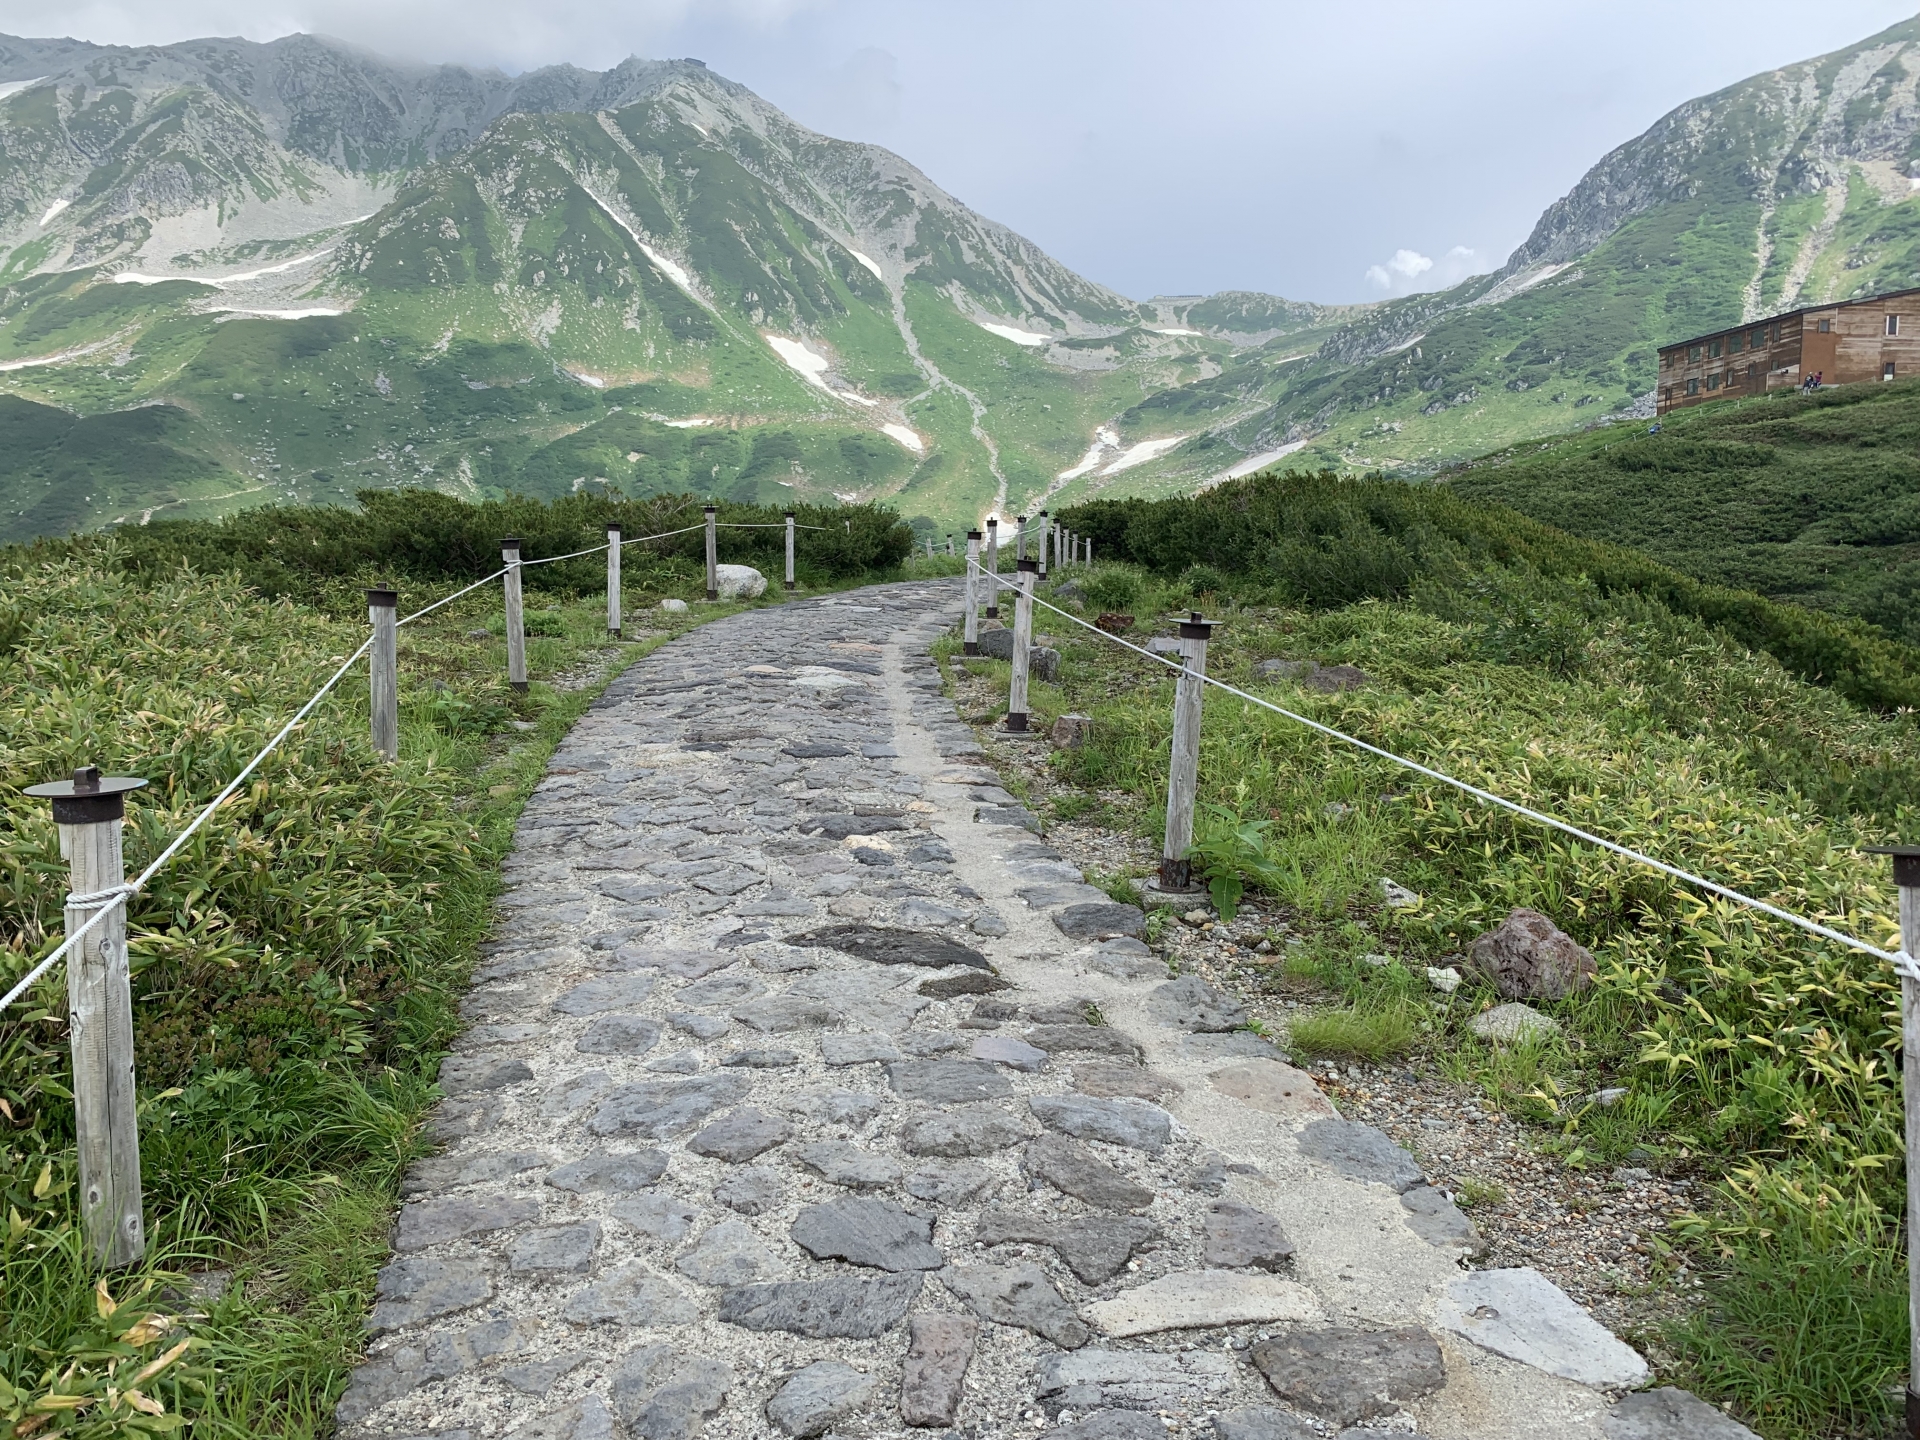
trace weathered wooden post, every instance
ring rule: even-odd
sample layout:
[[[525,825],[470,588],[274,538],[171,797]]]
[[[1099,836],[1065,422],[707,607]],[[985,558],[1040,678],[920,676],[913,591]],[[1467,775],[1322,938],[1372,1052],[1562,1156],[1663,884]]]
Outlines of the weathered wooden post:
[[[1093,561],[1093,541],[1089,536],[1084,543],[1084,563],[1090,568]]]
[[[796,518],[795,512],[788,510],[785,514],[785,573],[784,588],[790,592],[796,589],[795,554],[795,540]]]
[[[609,522],[606,528],[607,550],[607,627],[610,637],[620,639],[623,622],[623,592],[621,566],[622,556],[622,526],[617,522]]]
[[[1920,1236],[1920,981],[1906,973],[1901,974],[1903,1047],[1902,1068],[1906,1155],[1910,1338],[1909,1377],[1905,1398],[1905,1433],[1912,1440],[1920,1436],[1920,1246],[1915,1237]],[[1911,961],[1920,961],[1920,846],[1866,847],[1867,852],[1892,856],[1894,879],[1898,888],[1901,950]]]
[[[1017,562],[1016,579],[1015,621],[1013,631],[1012,668],[1006,729],[1012,733],[1023,733],[1028,731],[1028,697],[1034,584],[1038,569],[1038,560],[1021,558]]]
[[[980,572],[981,531],[969,530],[966,536],[965,612],[963,636],[963,654],[973,657],[979,653],[978,636],[978,587],[981,579]]]
[[[705,595],[708,601],[718,600],[717,563],[717,506],[709,504],[704,507],[705,529],[705,551],[706,573]]]
[[[991,515],[986,522],[986,556],[984,566],[987,577],[985,617],[991,619],[999,618],[999,590],[998,579],[999,550],[998,519]]]
[[[507,568],[504,578],[504,601],[510,686],[516,691],[525,692],[528,688],[521,569],[520,539],[508,536],[501,541],[503,561]]]
[[[951,532],[946,535],[946,555],[951,558],[955,555],[955,550],[954,537]]]
[[[1072,531],[1062,527],[1060,549],[1062,553],[1061,563],[1063,567],[1070,566],[1076,558],[1074,536]]]
[[[1177,681],[1163,853],[1159,868],[1159,890],[1180,893],[1194,889],[1188,852],[1192,843],[1202,711],[1207,650],[1212,624],[1203,620],[1199,612],[1190,612],[1190,620],[1180,623],[1179,634],[1184,665]]]
[[[925,540],[925,546],[926,558],[930,559],[934,557],[934,543],[932,535],[928,535]]]
[[[397,592],[390,588],[379,588],[366,591],[373,641],[369,650],[369,692],[371,739],[375,748],[389,761],[396,759],[398,752],[397,693]]]
[[[1038,543],[1036,547],[1038,566],[1037,576],[1044,581],[1048,573],[1048,559],[1050,520],[1048,512],[1043,509],[1038,516]]]
[[[88,1249],[101,1264],[118,1267],[139,1261],[145,1248],[124,889],[122,838],[125,794],[148,784],[144,779],[102,776],[96,766],[75,769],[70,780],[27,787],[26,794],[51,798],[62,851],[70,866],[70,890],[63,912],[67,935],[78,931],[102,905],[112,909],[67,957],[69,1024],[83,1226]]]
[[[1016,521],[1016,566],[1026,558],[1027,522],[1027,516],[1017,516]]]

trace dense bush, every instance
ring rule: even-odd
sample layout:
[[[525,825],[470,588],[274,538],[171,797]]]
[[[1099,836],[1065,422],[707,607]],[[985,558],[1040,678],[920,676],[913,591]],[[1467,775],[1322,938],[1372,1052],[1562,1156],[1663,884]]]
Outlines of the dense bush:
[[[1634,594],[1723,629],[1743,645],[1766,652],[1795,674],[1880,710],[1920,707],[1920,652],[1850,618],[1811,611],[1691,577],[1636,551],[1568,535],[1503,507],[1469,500],[1444,489],[1377,480],[1346,480],[1329,473],[1255,476],[1190,497],[1092,502],[1063,511],[1060,522],[1096,541],[1096,553],[1172,576],[1197,566],[1229,572],[1285,601],[1323,610],[1364,600],[1405,598],[1422,582],[1453,589],[1488,565],[1526,570],[1552,581],[1586,580],[1603,595]]]
[[[26,559],[99,554],[109,542],[121,568],[142,575],[170,574],[184,562],[200,572],[232,572],[267,597],[315,598],[340,577],[376,573],[397,583],[472,580],[500,568],[501,537],[517,536],[528,562],[603,544],[607,523],[619,522],[627,539],[701,526],[704,501],[689,495],[626,500],[588,493],[547,502],[525,497],[475,503],[425,489],[361,491],[358,509],[333,506],[261,507],[216,520],[159,522],[19,547]],[[803,584],[843,580],[897,566],[910,552],[913,534],[891,509],[874,505],[799,507],[796,566]],[[783,511],[768,507],[722,503],[717,517],[723,526],[765,526],[719,530],[718,554],[721,562],[751,564],[776,581],[784,572]],[[566,592],[591,590],[605,583],[603,555],[527,569],[528,587]],[[660,560],[678,561],[680,571],[703,563],[704,537],[696,530],[625,552],[628,572],[639,579]]]

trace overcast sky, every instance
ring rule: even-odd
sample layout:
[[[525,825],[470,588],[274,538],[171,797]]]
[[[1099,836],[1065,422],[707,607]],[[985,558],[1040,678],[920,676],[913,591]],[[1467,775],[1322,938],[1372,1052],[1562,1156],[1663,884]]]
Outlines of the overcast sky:
[[[0,31],[136,45],[223,34],[266,40],[301,29],[341,37],[396,56],[523,69],[563,61],[602,69],[629,55],[699,57],[818,130],[895,149],[972,207],[1020,231],[1076,270],[1133,297],[1247,288],[1318,301],[1355,301],[1439,287],[1498,264],[1592,163],[1679,103],[1763,70],[1847,45],[1913,13],[1913,0],[1743,0],[1738,6],[1623,0],[1578,4],[1530,0],[888,0],[7,0],[0,0]]]

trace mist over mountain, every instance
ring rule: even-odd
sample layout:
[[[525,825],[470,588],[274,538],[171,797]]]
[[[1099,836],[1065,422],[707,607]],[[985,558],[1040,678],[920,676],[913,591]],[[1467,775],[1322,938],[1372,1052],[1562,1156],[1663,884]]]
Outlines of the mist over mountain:
[[[1801,300],[1920,282],[1913,186],[1917,21],[1843,51],[1766,74],[1680,107],[1594,167],[1499,270],[1447,290],[1368,306],[1324,306],[1243,292],[1134,301],[1084,279],[885,149],[822,137],[695,60],[630,60],[604,73],[559,66],[521,74],[402,64],[317,36],[128,48],[0,37],[0,534],[15,537],[284,499],[340,499],[367,485],[425,484],[460,493],[693,490],[745,499],[884,498],[942,531],[1100,493],[1164,493],[1276,460],[1423,475],[1454,459],[1621,409],[1651,387],[1656,344]]]

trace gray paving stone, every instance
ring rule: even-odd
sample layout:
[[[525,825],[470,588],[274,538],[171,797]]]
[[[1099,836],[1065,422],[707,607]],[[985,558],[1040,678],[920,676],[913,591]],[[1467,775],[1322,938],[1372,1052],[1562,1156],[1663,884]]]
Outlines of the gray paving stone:
[[[961,965],[985,971],[991,969],[987,958],[979,952],[946,937],[915,930],[886,928],[858,922],[827,927],[790,938],[790,944],[821,946],[836,949],[874,963],[939,968]]]
[[[595,1070],[569,1076],[548,1089],[543,1096],[540,1107],[541,1117],[556,1120],[569,1118],[591,1104],[611,1088],[614,1082],[611,1075],[605,1070]]]
[[[968,1060],[907,1060],[888,1063],[885,1068],[891,1088],[902,1097],[940,1105],[959,1104],[1003,1097],[1012,1094],[1012,1086],[1005,1076],[990,1063]]]
[[[1031,1129],[1019,1119],[996,1107],[981,1107],[915,1118],[905,1125],[900,1134],[901,1147],[907,1154],[922,1157],[962,1158],[986,1155],[1019,1143],[1032,1135]]]
[[[524,1060],[516,1058],[506,1059],[497,1056],[450,1055],[442,1062],[438,1083],[447,1095],[457,1095],[502,1089],[534,1078],[534,1073]]]
[[[971,1043],[970,1052],[973,1058],[1029,1073],[1036,1072],[1044,1068],[1049,1058],[1049,1052],[1026,1043],[1012,1036],[995,1034],[978,1037]]]
[[[742,1108],[707,1126],[686,1142],[688,1151],[738,1164],[751,1159],[786,1142],[793,1134],[792,1126],[785,1121],[754,1108]]]
[[[367,1329],[377,1333],[422,1323],[478,1304],[492,1297],[493,1287],[484,1262],[473,1259],[445,1259],[411,1256],[392,1261],[381,1270],[376,1281],[376,1301],[368,1318]]]
[[[829,1066],[842,1067],[866,1063],[895,1061],[902,1058],[901,1052],[891,1036],[877,1032],[821,1036],[821,1051],[824,1062]]]
[[[1601,1429],[1607,1440],[1759,1440],[1753,1431],[1690,1393],[1673,1387],[1662,1387],[1623,1396],[1602,1418]]]
[[[1035,1393],[1047,1408],[1069,1409],[1082,1414],[1101,1408],[1156,1411],[1201,1408],[1229,1388],[1236,1366],[1222,1351],[1196,1349],[1164,1354],[1152,1351],[1089,1348],[1043,1356],[1034,1367]]]
[[[1211,1033],[1229,1033],[1245,1026],[1250,1018],[1248,1009],[1197,975],[1186,975],[1157,986],[1146,998],[1145,1005],[1148,1013],[1160,1022],[1194,1032]]]
[[[587,1356],[580,1354],[570,1354],[539,1362],[530,1362],[504,1368],[500,1373],[500,1379],[511,1388],[523,1394],[542,1395],[547,1393],[557,1381],[586,1362]]]
[[[714,1200],[740,1214],[759,1215],[777,1208],[784,1202],[785,1184],[780,1172],[768,1167],[746,1165],[735,1169],[714,1189]]]
[[[742,1221],[728,1218],[706,1230],[694,1245],[676,1260],[675,1268],[681,1273],[704,1284],[719,1286],[745,1284],[778,1276],[783,1268],[779,1252]]]
[[[548,1026],[527,1023],[513,1024],[481,1024],[468,1030],[460,1037],[458,1044],[463,1048],[473,1048],[503,1044],[519,1043],[537,1038],[546,1033]]]
[[[710,1356],[685,1352],[665,1344],[651,1344],[629,1353],[614,1372],[611,1388],[612,1405],[626,1426],[630,1440],[696,1440],[706,1421],[722,1409],[735,1382],[730,1365]]]
[[[1278,1395],[1290,1405],[1326,1421],[1341,1425],[1392,1414],[1409,1402],[1440,1390],[1446,1378],[1440,1345],[1424,1330],[1414,1326],[1380,1331],[1298,1328],[1252,1346],[1250,1357]]]
[[[788,1033],[801,1030],[822,1028],[837,1023],[841,1017],[838,1011],[824,1001],[816,998],[790,993],[766,997],[735,1006],[730,1012],[733,1018],[765,1033]]]
[[[613,1323],[638,1327],[665,1327],[692,1323],[698,1319],[698,1307],[672,1282],[641,1262],[628,1262],[603,1275],[599,1280],[572,1293],[561,1308],[562,1319],[579,1324]]]
[[[794,1437],[811,1437],[823,1434],[837,1421],[865,1403],[876,1389],[875,1380],[841,1361],[824,1360],[813,1362],[789,1376],[765,1406],[766,1417],[781,1430]]]
[[[973,1355],[978,1331],[977,1322],[969,1317],[944,1313],[921,1313],[911,1318],[909,1347],[903,1369],[900,1404],[901,1417],[909,1426],[924,1427],[952,1425],[963,1397],[965,1376]]]
[[[1300,1153],[1328,1164],[1338,1172],[1354,1178],[1386,1184],[1401,1194],[1426,1181],[1412,1154],[1373,1127],[1358,1122],[1336,1119],[1323,1119],[1308,1123],[1299,1134]]]
[[[616,949],[616,958],[623,967],[633,969],[653,969],[684,979],[698,979],[735,964],[739,957],[734,952],[687,950],[628,944]]]
[[[638,1006],[648,1000],[656,985],[650,976],[639,974],[623,974],[593,979],[572,987],[553,1003],[552,1008],[562,1014],[579,1017]]]
[[[684,1049],[647,1062],[644,1067],[648,1071],[665,1074],[691,1075],[699,1073],[703,1067],[702,1052],[696,1049]]]
[[[813,1338],[873,1338],[900,1324],[923,1285],[922,1276],[917,1272],[874,1276],[836,1275],[820,1280],[755,1284],[736,1287],[722,1292],[718,1319],[754,1331],[783,1331]]]
[[[409,1196],[437,1192],[472,1184],[504,1179],[551,1163],[550,1158],[542,1152],[515,1150],[484,1152],[458,1152],[418,1161],[410,1167],[402,1187],[402,1194]]]
[[[536,1417],[515,1430],[515,1440],[569,1440],[616,1440],[613,1415],[597,1396],[588,1395],[557,1410]]]
[[[1101,1284],[1124,1271],[1136,1248],[1159,1235],[1158,1226],[1143,1218],[1131,1216],[1093,1216],[1060,1220],[1007,1209],[991,1209],[981,1215],[973,1239],[990,1247],[1010,1243],[1040,1244],[1053,1248],[1082,1282],[1091,1285]]]
[[[962,1205],[977,1198],[999,1182],[999,1177],[983,1165],[921,1165],[909,1170],[900,1187],[917,1200],[924,1200],[935,1205]]]
[[[946,1262],[941,1252],[930,1243],[932,1219],[911,1213],[888,1201],[866,1196],[846,1196],[801,1209],[791,1228],[791,1238],[816,1259],[835,1259],[892,1272],[938,1269]]]
[[[1044,1135],[1027,1146],[1023,1156],[1023,1168],[1027,1174],[1050,1185],[1064,1193],[1101,1208],[1119,1211],[1143,1210],[1153,1204],[1155,1192],[1139,1185],[1100,1159],[1086,1145],[1062,1135]]]
[[[801,1061],[798,1052],[789,1049],[774,1047],[760,1047],[729,1053],[719,1061],[722,1067],[753,1069],[777,1069],[795,1067]]]
[[[575,1050],[582,1053],[631,1056],[645,1053],[658,1042],[663,1029],[657,1021],[629,1015],[602,1015],[595,1019],[576,1042]]]
[[[1109,1409],[1096,1412],[1072,1424],[1056,1428],[1049,1433],[1049,1440],[1164,1440],[1170,1433],[1164,1423],[1155,1417],[1130,1410]]]
[[[711,1040],[724,1034],[731,1027],[728,1018],[689,1011],[677,1011],[667,1014],[668,1023],[675,1029],[703,1040]]]
[[[1104,1098],[1134,1098],[1155,1101],[1180,1093],[1182,1087],[1176,1082],[1154,1071],[1135,1065],[1097,1061],[1074,1064],[1072,1071],[1073,1088],[1083,1094]]]
[[[845,1141],[816,1141],[800,1147],[794,1153],[803,1165],[831,1183],[854,1189],[884,1189],[898,1185],[902,1179],[902,1166],[892,1158]]]
[[[592,1259],[600,1237],[600,1226],[596,1221],[588,1220],[565,1224],[535,1228],[517,1236],[509,1252],[509,1267],[514,1273],[551,1274],[586,1274],[591,1267]]]
[[[1593,1318],[1541,1272],[1525,1267],[1473,1271],[1450,1281],[1435,1322],[1482,1347],[1560,1377],[1593,1386],[1624,1390],[1645,1383],[1651,1373],[1645,1360]]]
[[[1138,907],[1109,901],[1070,905],[1052,916],[1055,926],[1071,940],[1102,940],[1118,936],[1139,937],[1144,932],[1145,916]]]
[[[699,1218],[699,1212],[674,1196],[663,1194],[646,1194],[618,1202],[611,1209],[611,1214],[640,1233],[664,1244],[674,1244],[688,1234],[694,1221]]]
[[[593,1133],[602,1136],[622,1135],[664,1139],[687,1130],[717,1110],[744,1099],[751,1087],[750,1082],[736,1073],[675,1080],[645,1081],[613,1088],[599,1104],[589,1124]]]
[[[540,1207],[538,1200],[519,1197],[453,1197],[414,1202],[400,1209],[392,1249],[402,1253],[419,1250],[471,1235],[489,1233],[539,1219]]]
[[[1164,1109],[1145,1101],[1130,1099],[1108,1099],[1071,1094],[1029,1097],[1029,1109],[1046,1128],[1080,1139],[1096,1140],[1158,1154],[1171,1136],[1172,1117]]]
[[[1138,1060],[1143,1054],[1141,1045],[1130,1036],[1111,1027],[1082,1024],[1042,1024],[1029,1027],[1024,1034],[1030,1044],[1049,1053],[1074,1053],[1109,1056]]]
[[[1010,983],[998,976],[982,971],[963,971],[955,974],[937,977],[922,982],[918,987],[918,994],[937,1000],[950,1000],[961,996],[987,994],[1012,988]]]
[[[1238,1409],[1221,1413],[1214,1418],[1214,1432],[1217,1440],[1321,1440],[1321,1433],[1310,1424],[1273,1407],[1258,1406]]]
[[[1223,1200],[1207,1206],[1203,1262],[1209,1266],[1229,1268],[1254,1268],[1276,1272],[1286,1269],[1294,1254],[1294,1247],[1277,1220],[1265,1212],[1245,1205]]]
[[[1093,1332],[1065,1300],[1040,1268],[1029,1263],[1007,1267],[980,1266],[974,1267],[949,1266],[939,1277],[944,1285],[983,1319],[1032,1331],[1064,1349],[1075,1349],[1089,1341]]]
[[[931,1058],[966,1051],[970,1042],[968,1036],[944,1031],[910,1032],[900,1037],[900,1048],[914,1058]]]
[[[1422,1183],[1402,1193],[1401,1204],[1407,1211],[1406,1223],[1413,1232],[1433,1245],[1444,1248],[1458,1248],[1477,1255],[1485,1249],[1485,1244],[1472,1222],[1451,1199],[1434,1187]]]
[[[766,994],[767,986],[751,973],[716,975],[684,985],[674,998],[682,1005],[701,1008],[732,1007]]]

